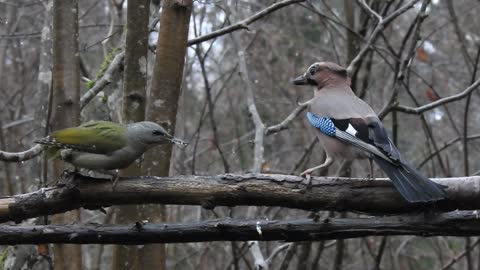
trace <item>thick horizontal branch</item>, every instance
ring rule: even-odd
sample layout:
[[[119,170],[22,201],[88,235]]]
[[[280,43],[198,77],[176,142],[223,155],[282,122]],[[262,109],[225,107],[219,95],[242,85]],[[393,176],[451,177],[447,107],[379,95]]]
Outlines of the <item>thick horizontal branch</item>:
[[[216,206],[276,206],[310,210],[355,211],[373,213],[397,213],[416,212],[434,208],[441,211],[480,209],[480,176],[469,177],[436,179],[435,181],[446,186],[449,200],[427,204],[410,204],[402,199],[389,180],[382,179],[370,180],[343,178],[313,177],[311,188],[306,189],[305,179],[298,176],[259,174],[235,175],[231,174],[212,176],[132,177],[120,179],[113,192],[111,182],[106,179],[91,178],[76,174],[70,174],[71,180],[62,186],[43,189],[35,192],[8,197],[0,198],[0,222],[11,221],[21,221],[25,219],[44,215],[60,213],[82,207],[90,209],[114,205],[137,204],[159,204],[200,205],[206,208],[212,208]]]
[[[480,236],[480,220],[477,211],[456,211],[437,214],[433,213],[410,216],[351,218],[304,219],[285,221],[253,220],[236,220],[226,219],[189,223],[161,224],[140,223],[129,225],[53,225],[31,226],[14,226],[6,225],[0,226],[0,245],[55,243],[96,244],[129,244],[133,245],[153,243],[173,243],[219,241],[246,241],[251,240],[276,241],[307,241],[354,238],[376,235],[394,235],[443,236]]]

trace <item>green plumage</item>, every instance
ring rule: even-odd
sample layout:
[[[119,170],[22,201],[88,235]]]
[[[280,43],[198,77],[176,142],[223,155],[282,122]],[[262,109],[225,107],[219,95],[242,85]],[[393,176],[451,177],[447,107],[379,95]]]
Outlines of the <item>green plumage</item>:
[[[46,150],[49,157],[60,159],[73,165],[79,168],[94,170],[113,170],[126,168],[131,164],[150,148],[157,145],[170,143],[186,145],[183,141],[170,135],[164,128],[155,123],[147,121],[132,123],[125,125],[104,121],[99,121],[95,122],[90,122],[77,127],[68,128],[52,132],[49,136],[35,141],[35,142],[46,146]]]
[[[73,149],[85,152],[100,154],[108,154],[127,145],[126,129],[123,125],[111,122],[103,121],[97,121],[95,122],[89,122],[77,127],[73,127],[55,131],[46,138],[36,141],[38,143],[48,145],[47,156],[51,158],[56,158],[60,149]]]

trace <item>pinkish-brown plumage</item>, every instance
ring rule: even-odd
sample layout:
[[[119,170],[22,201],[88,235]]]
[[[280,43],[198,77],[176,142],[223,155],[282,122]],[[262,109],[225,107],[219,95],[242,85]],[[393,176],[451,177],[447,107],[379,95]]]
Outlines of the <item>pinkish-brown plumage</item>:
[[[293,81],[295,85],[315,85],[314,98],[309,106],[308,120],[316,128],[317,135],[325,150],[327,155],[326,161],[322,164],[304,171],[301,175],[310,175],[313,171],[330,166],[336,160],[350,160],[369,157],[374,160],[390,178],[403,197],[410,202],[425,202],[446,199],[446,194],[442,187],[417,172],[409,163],[402,159],[399,152],[389,138],[380,120],[370,106],[355,95],[350,87],[350,80],[345,69],[334,63],[326,62],[318,62],[311,65],[303,75],[298,77]]]

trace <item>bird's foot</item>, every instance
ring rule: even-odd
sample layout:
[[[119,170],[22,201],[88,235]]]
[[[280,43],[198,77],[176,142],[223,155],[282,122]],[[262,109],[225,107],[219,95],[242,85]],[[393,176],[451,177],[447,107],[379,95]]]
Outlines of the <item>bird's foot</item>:
[[[111,176],[110,181],[112,184],[112,190],[114,191],[120,177],[117,170],[112,171],[104,170],[94,170],[98,173],[100,173],[102,174]]]
[[[111,178],[112,184],[112,190],[115,191],[116,186],[118,183],[118,181],[120,177],[117,173],[116,175],[112,176],[112,180]]]
[[[61,177],[61,178],[65,179],[70,178],[78,172],[74,171],[73,171],[66,169],[62,172]]]
[[[306,170],[300,174],[300,176],[305,177],[306,181],[305,183],[306,187],[306,189],[310,189],[312,185],[311,180],[311,175],[314,170],[309,169],[307,170]]]
[[[81,177],[81,174],[76,170],[72,171],[67,169],[65,169],[60,176],[60,178],[47,183],[46,186],[54,185],[58,187],[63,187],[67,185],[72,184],[74,185],[75,179],[80,175]]]
[[[300,176],[305,177],[307,177],[307,175],[311,175],[311,173],[312,173],[316,170],[315,166],[314,168],[311,168],[304,171],[300,174]]]

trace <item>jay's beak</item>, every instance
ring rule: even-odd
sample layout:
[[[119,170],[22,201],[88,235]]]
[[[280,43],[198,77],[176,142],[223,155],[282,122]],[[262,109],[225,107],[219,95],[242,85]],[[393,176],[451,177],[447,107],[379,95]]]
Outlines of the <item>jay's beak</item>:
[[[294,85],[307,85],[308,83],[308,79],[303,75],[301,76],[300,76],[296,78],[292,81]]]

